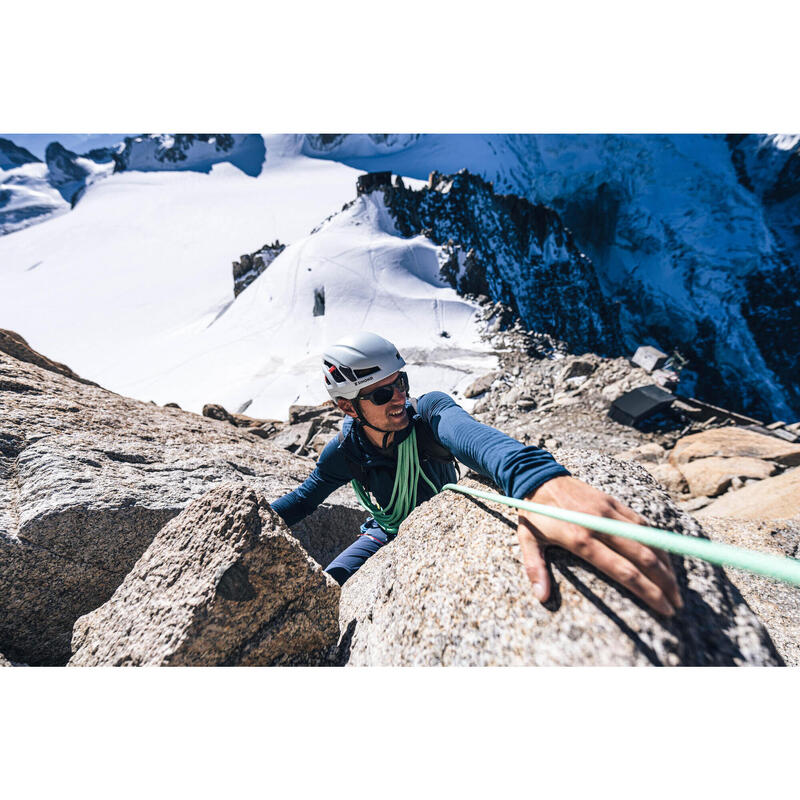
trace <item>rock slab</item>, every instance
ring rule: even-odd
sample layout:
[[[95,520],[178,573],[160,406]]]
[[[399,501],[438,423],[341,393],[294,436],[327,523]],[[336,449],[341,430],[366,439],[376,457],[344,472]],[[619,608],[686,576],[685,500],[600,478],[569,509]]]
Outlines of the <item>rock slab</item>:
[[[800,514],[800,468],[795,468],[735,491],[729,492],[696,513],[698,518],[713,517],[726,517],[749,520],[773,520],[790,519]]]
[[[684,437],[678,441],[669,456],[669,461],[675,466],[697,459],[714,456],[723,457],[745,457],[769,460],[785,466],[800,465],[800,445],[787,442],[773,436],[768,436],[738,427],[724,427],[701,432]]]
[[[226,484],[211,490],[166,524],[107,603],[78,620],[74,628],[70,666],[121,666],[314,665],[326,663],[338,637],[337,615],[339,587],[304,550],[261,494],[242,484]]]
[[[734,478],[763,480],[775,472],[776,466],[770,462],[761,459],[743,456],[726,458],[726,457],[711,456],[686,462],[680,464],[680,471],[685,478],[692,496],[704,496],[713,497],[720,494],[729,488]]]
[[[554,589],[546,607],[537,601],[521,565],[514,510],[446,491],[416,509],[402,525],[396,540],[381,549],[343,586],[340,613],[343,658],[350,665],[451,665],[474,666],[527,665],[775,665],[783,663],[767,632],[721,569],[698,560],[673,558],[685,605],[673,619],[663,618],[582,560],[556,547],[548,552]],[[677,509],[667,495],[637,463],[618,461],[596,452],[560,450],[554,456],[576,476],[619,498],[644,516],[650,524],[693,536],[704,535],[697,521]]]

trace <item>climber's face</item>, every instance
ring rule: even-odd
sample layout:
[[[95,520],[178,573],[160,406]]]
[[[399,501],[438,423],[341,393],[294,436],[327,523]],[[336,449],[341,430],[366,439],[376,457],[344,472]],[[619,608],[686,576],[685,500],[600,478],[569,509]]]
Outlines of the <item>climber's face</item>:
[[[362,414],[366,421],[377,428],[386,431],[398,431],[404,429],[409,424],[410,420],[405,408],[407,397],[408,386],[404,373],[396,372],[386,378],[364,389],[363,393],[359,393],[358,402]],[[357,417],[355,409],[350,401],[339,399],[338,404],[341,409],[350,416]],[[384,399],[387,389],[393,389],[391,397],[386,403],[375,402]],[[383,392],[375,391],[387,387]]]

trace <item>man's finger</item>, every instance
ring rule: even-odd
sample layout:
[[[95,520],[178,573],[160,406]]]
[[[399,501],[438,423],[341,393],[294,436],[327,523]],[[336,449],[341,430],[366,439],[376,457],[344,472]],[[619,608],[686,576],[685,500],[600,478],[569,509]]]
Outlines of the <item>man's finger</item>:
[[[664,590],[673,606],[680,609],[683,605],[677,579],[670,557],[665,551],[649,547],[633,540],[606,534],[598,534],[598,538],[614,550],[633,562],[649,579],[658,585]],[[610,518],[616,518],[642,525],[647,525],[646,521],[634,511],[615,500],[613,504],[614,508],[609,514]]]
[[[648,579],[661,588],[674,608],[681,608],[683,604],[674,571],[659,556],[659,551],[632,540],[628,540],[621,537],[603,535],[602,539],[605,544],[628,560],[644,574]]]
[[[523,517],[519,517],[518,536],[520,544],[523,565],[527,576],[533,585],[534,592],[541,603],[548,599],[550,592],[550,579],[547,570],[542,546],[534,535],[531,523]]]
[[[675,609],[663,588],[645,575],[637,565],[619,553],[607,546],[596,538],[592,538],[578,554],[624,586],[655,610],[667,616],[675,614]]]

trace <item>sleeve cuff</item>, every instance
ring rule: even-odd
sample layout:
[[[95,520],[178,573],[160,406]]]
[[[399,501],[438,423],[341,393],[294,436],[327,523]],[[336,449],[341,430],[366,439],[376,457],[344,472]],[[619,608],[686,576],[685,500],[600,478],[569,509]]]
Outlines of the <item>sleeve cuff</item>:
[[[560,464],[554,463],[554,464],[538,472],[516,486],[511,496],[517,499],[524,499],[530,494],[546,482],[556,477],[567,476],[571,476],[570,472]]]

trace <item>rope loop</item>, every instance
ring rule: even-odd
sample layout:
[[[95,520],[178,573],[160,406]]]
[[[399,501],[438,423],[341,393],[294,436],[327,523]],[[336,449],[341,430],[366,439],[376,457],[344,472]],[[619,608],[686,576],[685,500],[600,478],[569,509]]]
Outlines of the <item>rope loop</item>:
[[[351,484],[360,502],[385,532],[396,535],[401,523],[417,505],[417,488],[420,476],[436,494],[439,490],[424,473],[419,462],[416,434],[416,430],[412,428],[411,434],[398,445],[397,466],[392,494],[385,509],[381,508],[371,497],[367,489],[358,480],[352,479]]]

